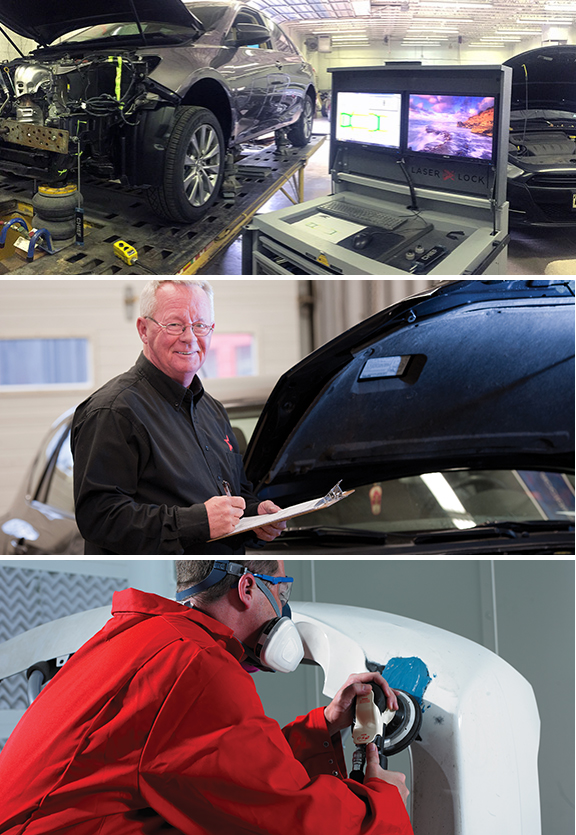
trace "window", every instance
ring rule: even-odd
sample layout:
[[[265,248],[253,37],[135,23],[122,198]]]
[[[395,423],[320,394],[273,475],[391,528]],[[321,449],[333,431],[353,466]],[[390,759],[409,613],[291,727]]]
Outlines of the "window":
[[[87,387],[90,383],[88,340],[83,338],[58,338],[56,339],[18,339],[0,340],[0,390],[19,390],[23,388],[35,389],[48,388],[70,388]]]
[[[275,49],[291,55],[296,55],[297,51],[294,45],[281,29],[276,24],[272,24],[272,30]]]
[[[31,473],[27,489],[28,496],[36,498],[39,491],[39,487],[55,452],[62,440],[64,432],[68,432],[69,430],[67,422],[59,422],[57,426],[53,426],[43,442],[34,462]]]
[[[52,471],[45,499],[45,503],[50,506],[54,507],[72,516],[74,512],[73,487],[73,462],[70,444],[70,433],[67,432],[59,451],[54,467]]]
[[[255,340],[253,335],[248,333],[214,333],[212,340],[210,350],[203,367],[201,376],[209,378],[251,376],[257,374],[256,363]]]

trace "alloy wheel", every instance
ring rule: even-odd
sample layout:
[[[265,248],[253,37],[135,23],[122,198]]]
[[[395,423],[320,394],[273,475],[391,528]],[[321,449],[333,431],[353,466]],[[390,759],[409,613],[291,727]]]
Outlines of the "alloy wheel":
[[[193,206],[198,207],[203,205],[211,198],[218,181],[221,164],[221,152],[217,133],[210,124],[201,124],[192,134],[184,158],[184,176],[183,180],[184,190],[189,201]]]

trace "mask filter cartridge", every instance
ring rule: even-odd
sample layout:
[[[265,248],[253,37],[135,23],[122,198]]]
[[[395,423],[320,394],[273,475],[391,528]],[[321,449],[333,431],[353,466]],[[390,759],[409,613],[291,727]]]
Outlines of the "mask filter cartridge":
[[[299,665],[304,655],[304,649],[301,638],[296,626],[289,617],[281,617],[269,621],[261,632],[254,649],[254,654],[263,668],[286,673],[293,672]]]

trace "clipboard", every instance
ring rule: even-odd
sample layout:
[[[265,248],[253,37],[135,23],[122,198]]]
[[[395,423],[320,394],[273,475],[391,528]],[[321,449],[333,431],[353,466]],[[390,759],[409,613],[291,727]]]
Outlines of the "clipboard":
[[[210,540],[215,541],[239,534],[248,532],[262,526],[276,522],[287,520],[313,512],[333,505],[352,494],[354,490],[343,491],[340,487],[341,479],[325,496],[294,505],[271,514],[242,517],[237,524],[232,532]]]

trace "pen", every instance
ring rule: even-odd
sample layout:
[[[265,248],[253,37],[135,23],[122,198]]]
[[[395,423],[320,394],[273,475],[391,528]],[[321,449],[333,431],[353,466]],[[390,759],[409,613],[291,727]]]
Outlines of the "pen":
[[[226,496],[231,497],[232,495],[230,484],[227,481],[223,480],[222,483],[223,488]]]

